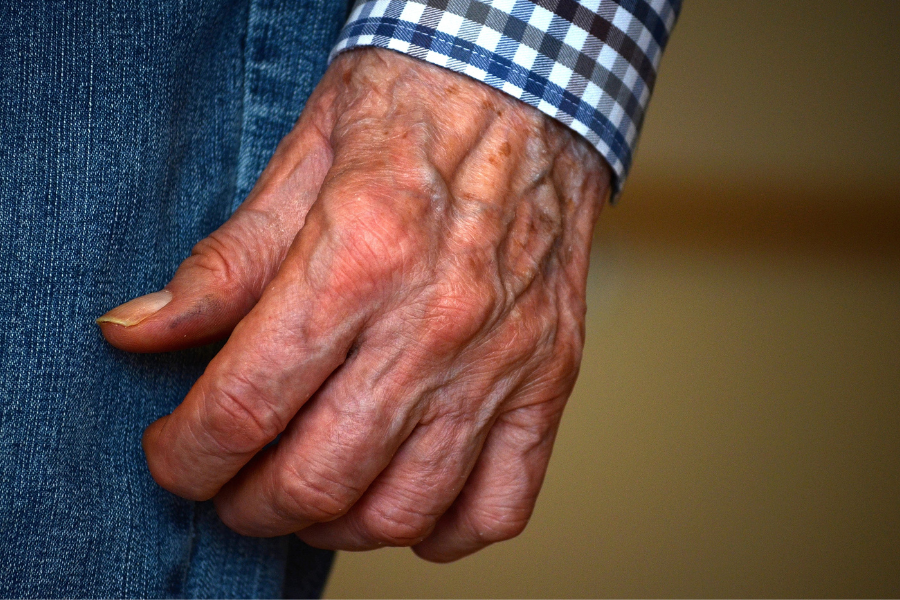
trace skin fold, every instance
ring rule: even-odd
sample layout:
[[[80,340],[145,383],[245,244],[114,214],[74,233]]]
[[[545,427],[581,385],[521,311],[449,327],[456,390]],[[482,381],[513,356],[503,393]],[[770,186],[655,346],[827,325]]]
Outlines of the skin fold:
[[[213,499],[223,521],[239,533],[261,537],[293,533],[315,547],[351,550],[407,545],[428,561],[451,561],[521,532],[530,517],[547,467],[558,422],[577,375],[584,338],[585,290],[592,227],[608,194],[610,171],[586,141],[532,107],[467,77],[388,50],[368,49],[342,53],[329,68],[292,132],[283,140],[249,197],[227,223],[196,246],[164,290],[122,305],[98,320],[109,343],[133,352],[162,352],[230,337],[176,411],[147,427],[143,441],[150,471],[159,485],[187,499]]]

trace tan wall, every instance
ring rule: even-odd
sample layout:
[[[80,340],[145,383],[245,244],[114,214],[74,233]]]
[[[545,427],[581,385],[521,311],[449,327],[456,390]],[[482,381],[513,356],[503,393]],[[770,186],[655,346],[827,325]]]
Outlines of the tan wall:
[[[839,184],[846,189],[861,185],[900,188],[900,3],[894,0],[685,0],[683,14],[662,64],[660,77],[637,156],[635,177],[654,179],[670,176],[762,181],[814,188]]]
[[[326,595],[331,597],[840,596],[900,596],[900,106],[900,2],[864,0],[842,2],[689,0],[667,54],[633,177],[619,207],[606,211],[598,228],[590,281],[587,347],[579,383],[567,409],[547,481],[531,525],[521,537],[449,566],[428,565],[404,549],[340,555]]]

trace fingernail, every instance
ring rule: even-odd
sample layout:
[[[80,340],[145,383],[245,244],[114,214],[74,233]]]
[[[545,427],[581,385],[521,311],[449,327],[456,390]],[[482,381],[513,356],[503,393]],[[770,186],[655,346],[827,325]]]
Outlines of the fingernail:
[[[95,320],[97,324],[110,323],[121,325],[127,327],[137,325],[163,308],[172,300],[172,293],[166,290],[162,290],[142,296],[120,305]]]

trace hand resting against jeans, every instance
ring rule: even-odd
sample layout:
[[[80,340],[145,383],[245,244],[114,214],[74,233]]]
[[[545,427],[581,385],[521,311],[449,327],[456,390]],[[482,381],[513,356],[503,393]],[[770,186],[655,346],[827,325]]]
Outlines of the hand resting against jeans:
[[[535,109],[477,81],[387,50],[369,49],[344,53],[333,62],[292,132],[283,140],[251,194],[227,223],[196,246],[165,289],[117,307],[98,321],[112,345],[133,352],[161,352],[229,338],[176,411],[148,426],[143,440],[150,471],[161,486],[187,499],[213,499],[225,524],[246,535],[271,536],[294,532],[312,546],[351,550],[408,545],[429,561],[451,561],[521,532],[532,513],[563,408],[575,380],[583,346],[585,285],[592,229],[609,187],[609,170],[587,142]]]

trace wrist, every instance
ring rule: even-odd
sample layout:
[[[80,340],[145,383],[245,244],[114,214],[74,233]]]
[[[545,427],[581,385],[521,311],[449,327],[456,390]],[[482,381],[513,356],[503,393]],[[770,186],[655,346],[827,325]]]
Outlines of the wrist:
[[[476,146],[484,146],[489,150],[479,154],[492,163],[511,161],[522,162],[527,156],[535,167],[529,175],[535,180],[548,175],[554,161],[561,157],[568,170],[589,172],[595,189],[589,198],[599,206],[608,195],[611,174],[607,165],[593,146],[581,136],[533,107],[475,79],[392,50],[368,47],[342,53],[332,63],[318,90],[322,97],[322,130],[331,132],[332,139],[364,139],[373,146],[408,148],[424,154],[445,180],[450,180]]]

